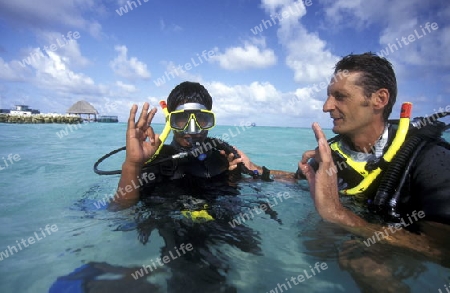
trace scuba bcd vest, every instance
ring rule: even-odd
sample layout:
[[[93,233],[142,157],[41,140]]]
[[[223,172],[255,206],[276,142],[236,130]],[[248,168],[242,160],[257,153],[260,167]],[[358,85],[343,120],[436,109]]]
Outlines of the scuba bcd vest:
[[[389,120],[389,136],[390,140],[385,146],[383,154],[380,158],[363,162],[356,160],[343,151],[340,146],[340,140],[344,138],[339,135],[329,140],[330,147],[332,151],[333,158],[339,170],[339,176],[346,184],[339,192],[344,195],[354,195],[367,200],[370,210],[375,213],[384,215],[395,219],[399,219],[398,205],[405,182],[415,160],[424,146],[432,142],[438,143],[450,149],[450,145],[443,140],[439,141],[442,134],[449,126],[436,120],[450,114],[450,113],[437,113],[434,119],[420,117],[415,119],[410,123],[409,115],[411,104],[406,105],[410,109],[404,109],[405,103],[402,107],[402,112],[400,120]]]
[[[198,143],[196,147],[188,149],[179,148],[175,144],[165,145],[161,150],[159,155],[151,161],[148,161],[143,168],[143,172],[152,172],[177,179],[187,174],[203,178],[210,178],[227,171],[230,175],[231,182],[241,178],[241,174],[246,174],[251,176],[255,179],[261,179],[265,181],[273,181],[270,178],[270,170],[263,166],[263,173],[259,174],[256,170],[249,170],[243,163],[239,163],[236,169],[228,171],[229,162],[226,156],[233,154],[235,158],[239,158],[240,156],[234,147],[222,140],[215,138],[211,138],[207,137],[202,143]],[[220,151],[225,151],[225,156],[220,153]]]
[[[234,147],[220,139],[207,137],[201,145],[189,150],[184,150],[180,152],[180,148],[175,148],[169,145],[163,145],[158,150],[158,155],[153,156],[143,165],[143,174],[148,173],[146,170],[153,168],[160,174],[167,176],[173,175],[175,169],[179,166],[182,159],[202,161],[206,159],[210,154],[215,153],[215,158],[220,158],[221,164],[212,165],[209,172],[200,173],[195,176],[202,177],[211,177],[227,170],[228,168],[228,162],[224,155],[216,156],[222,149],[226,155],[233,154],[235,158],[239,158],[240,156]],[[241,174],[246,174],[251,176],[255,179],[260,179],[264,181],[273,181],[270,177],[270,170],[264,166],[262,167],[263,171],[261,175],[257,170],[249,170],[243,163],[239,163],[237,168],[231,171],[228,171],[230,175],[236,179],[241,178]],[[113,170],[109,171],[99,170],[99,165],[106,159],[119,152],[126,150],[125,146],[107,153],[97,160],[93,167],[95,173],[99,175],[112,175],[121,174],[121,170]]]
[[[402,104],[400,119],[396,135],[389,148],[384,154],[376,167],[371,167],[371,164],[363,163],[365,164],[357,163],[349,157],[345,158],[350,167],[355,167],[355,169],[363,178],[359,184],[353,188],[341,190],[341,193],[349,195],[357,195],[365,192],[369,187],[379,176],[382,170],[384,163],[389,163],[398,151],[404,142],[408,131],[412,106],[411,102]],[[330,147],[342,155],[344,155],[343,152],[338,151],[337,141]]]
[[[173,143],[169,145],[164,145],[161,149],[159,155],[152,160],[144,164],[142,171],[155,173],[156,176],[161,175],[174,179],[178,179],[186,175],[190,175],[202,178],[211,178],[228,170],[228,161],[226,157],[219,153],[223,149],[227,155],[236,151],[228,143],[212,138],[205,138],[203,143],[189,149],[184,149]]]

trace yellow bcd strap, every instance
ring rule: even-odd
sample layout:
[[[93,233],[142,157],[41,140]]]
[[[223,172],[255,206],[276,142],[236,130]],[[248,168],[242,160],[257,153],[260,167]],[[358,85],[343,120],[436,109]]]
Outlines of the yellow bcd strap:
[[[401,147],[404,142],[409,129],[410,120],[412,108],[412,103],[408,102],[402,103],[399,125],[397,130],[396,135],[390,147],[383,156],[383,158],[386,162],[390,162]],[[365,177],[358,185],[350,189],[341,190],[340,193],[347,195],[357,195],[362,193],[368,189],[368,188],[375,180],[382,171],[380,167],[370,172],[365,175],[361,172],[361,167],[354,161],[349,157],[347,155],[347,164],[353,168]],[[338,144],[333,147],[338,147]],[[342,153],[339,149],[339,153],[342,154]],[[353,164],[355,168],[352,166]]]
[[[185,210],[181,211],[181,214],[187,218],[192,220],[193,222],[200,223],[206,222],[214,220],[214,219],[207,211],[208,206],[206,203],[203,208],[205,208],[203,210],[195,211]]]
[[[338,141],[331,143],[330,147],[332,150],[338,152],[345,160],[345,164],[349,165],[349,166],[364,177],[365,177],[370,173],[365,169],[366,163],[367,162],[360,162],[353,160],[353,158],[345,153],[340,149],[340,143],[341,142]]]

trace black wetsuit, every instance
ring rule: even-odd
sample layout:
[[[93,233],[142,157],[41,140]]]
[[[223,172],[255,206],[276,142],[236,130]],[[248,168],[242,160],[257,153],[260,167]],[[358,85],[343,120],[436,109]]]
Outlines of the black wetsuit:
[[[146,201],[150,197],[176,198],[182,195],[189,195],[206,200],[215,198],[220,195],[237,195],[239,193],[234,182],[240,178],[240,168],[233,172],[228,171],[229,162],[225,156],[220,153],[220,149],[225,149],[228,154],[232,147],[224,142],[211,144],[211,140],[207,140],[199,149],[200,151],[182,149],[174,141],[169,145],[164,145],[161,150],[159,155],[149,164],[142,170],[148,174],[153,173],[154,178],[141,188],[141,200]],[[170,156],[181,153],[179,152],[187,152],[187,157],[175,159],[170,159]]]
[[[409,192],[409,197],[405,194],[404,199],[405,203],[409,203],[408,208],[404,212],[408,210],[422,210],[425,214],[425,219],[443,223],[450,224],[450,150],[441,142],[434,142],[429,144],[423,149],[412,168],[409,178],[408,187],[405,193]]]
[[[156,257],[152,258],[148,256],[148,249],[143,246],[140,252],[145,260],[144,264],[149,269],[144,272],[139,263],[132,267],[120,267],[105,263],[89,262],[68,275],[59,278],[50,288],[50,292],[64,292],[70,288],[71,292],[89,293],[112,292],[172,292],[176,293],[219,292],[237,292],[235,285],[227,283],[227,272],[232,269],[233,258],[220,250],[224,247],[253,255],[261,255],[259,235],[245,224],[232,226],[230,224],[244,209],[248,211],[251,206],[260,206],[263,201],[258,199],[253,202],[243,201],[235,195],[239,194],[236,183],[244,169],[241,164],[233,171],[228,170],[229,163],[227,157],[221,154],[219,150],[224,150],[226,154],[236,151],[226,142],[207,138],[200,151],[184,150],[175,143],[163,146],[158,156],[143,168],[143,174],[147,173],[146,178],[152,178],[140,189],[141,201],[145,204],[134,207],[134,223],[126,222],[118,227],[116,231],[129,231],[136,228],[139,240],[144,246],[152,243],[151,235],[156,232],[164,239],[164,244],[161,248],[161,257],[172,256],[171,260],[162,266],[154,263],[152,268],[150,259],[156,261]],[[206,211],[213,219],[204,220],[184,215],[184,211]],[[193,249],[184,254],[177,255],[174,248],[189,244]],[[188,152],[189,156],[179,159],[171,159],[170,157],[181,152]],[[161,273],[169,275],[164,286],[154,280],[161,278]],[[265,213],[279,222],[276,212],[268,208]],[[131,276],[141,270],[145,277],[134,280]],[[155,279],[146,278],[155,275]],[[155,175],[148,176],[149,172]],[[127,233],[123,236],[130,237]]]
[[[435,221],[441,223],[450,224],[450,147],[449,143],[440,138],[428,138],[416,158],[412,163],[410,170],[405,178],[405,182],[402,187],[396,210],[399,214],[397,218],[399,220],[405,218],[414,211],[418,212],[423,211],[425,215],[425,220]],[[338,168],[339,188],[352,188],[359,184],[362,177],[350,167],[344,168]],[[371,203],[374,199],[383,177],[383,172],[389,167],[385,165],[381,174],[364,195],[367,203]],[[384,148],[383,154],[386,152],[395,136],[396,128],[391,125],[389,131],[389,137],[388,142]],[[333,156],[336,166],[343,166],[342,159],[337,153],[333,151]],[[316,168],[318,167],[317,163],[313,161],[310,163]],[[405,168],[401,170],[401,175],[405,175]],[[416,133],[413,130],[411,135],[408,135],[407,139]],[[337,135],[336,139],[344,139]]]

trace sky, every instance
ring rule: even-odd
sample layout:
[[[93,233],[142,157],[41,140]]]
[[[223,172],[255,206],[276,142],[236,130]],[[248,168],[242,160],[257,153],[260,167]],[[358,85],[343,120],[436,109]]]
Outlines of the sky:
[[[145,0],[126,1],[122,0],[0,0],[0,108],[10,109],[17,104],[25,104],[44,113],[65,113],[68,108],[79,100],[87,100],[103,115],[118,115],[121,122],[126,122],[132,103],[141,106],[146,101],[157,108],[159,100],[165,100],[172,89],[182,81],[197,81],[204,85],[213,98],[213,108],[218,125],[239,125],[251,123],[268,126],[309,127],[315,120],[326,128],[332,125],[329,114],[321,112],[326,96],[326,86],[332,75],[335,63],[345,55],[370,51],[387,58],[393,65],[397,76],[399,94],[391,118],[398,118],[401,102],[413,102],[413,116],[430,116],[440,109],[450,108],[450,6],[447,0],[420,0],[400,1],[378,0],[223,0],[219,1]],[[165,119],[160,110],[153,121],[161,124]]]

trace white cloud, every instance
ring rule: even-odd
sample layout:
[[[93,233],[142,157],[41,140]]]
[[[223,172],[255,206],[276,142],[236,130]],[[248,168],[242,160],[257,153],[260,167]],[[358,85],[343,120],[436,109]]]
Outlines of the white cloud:
[[[259,39],[253,39],[250,41],[246,41],[243,47],[237,47],[227,48],[224,53],[217,53],[208,60],[214,62],[218,62],[221,68],[229,70],[240,70],[271,67],[270,66],[276,64],[277,58],[273,50],[269,49],[266,49],[265,39],[263,37]]]
[[[253,82],[247,85],[229,85],[219,82],[212,82],[204,84],[213,98],[213,110],[218,118],[218,124],[230,124],[230,121],[254,121],[259,125],[289,125],[291,119],[300,118],[314,118],[323,116],[322,109],[323,101],[318,100],[314,97],[313,90],[309,88],[300,88],[293,92],[282,92],[276,89],[274,85],[268,82]]]
[[[106,92],[106,87],[96,85],[93,79],[81,73],[76,73],[70,70],[68,63],[64,61],[64,57],[60,56],[55,52],[47,51],[47,56],[37,59],[36,62],[32,62],[31,65],[36,71],[36,78],[34,82],[38,87],[42,87],[53,90],[60,93],[81,94],[89,94],[93,95],[98,94],[102,94]]]
[[[327,21],[334,26],[351,28],[374,25],[381,26],[382,30],[379,38],[380,50],[376,53],[380,54],[382,49],[387,53],[383,56],[400,64],[426,66],[432,65],[439,66],[450,66],[450,54],[448,49],[450,45],[450,28],[446,24],[450,15],[450,9],[446,0],[439,0],[432,2],[419,0],[403,1],[375,0],[366,0],[363,5],[361,0],[323,0],[327,7],[325,11]],[[436,22],[439,29],[423,32],[421,26],[425,27],[426,22]],[[407,38],[412,34],[416,39],[410,43]],[[431,15],[423,11],[434,10],[438,13]],[[406,42],[402,41],[404,37]]]
[[[0,80],[9,81],[24,81],[31,72],[29,69],[24,66],[20,65],[20,63],[16,60],[15,60],[8,62],[4,61],[0,56]]]
[[[116,84],[117,87],[122,90],[128,93],[133,93],[137,91],[137,90],[135,86],[136,85],[126,84],[121,81],[117,81]]]
[[[142,108],[144,102],[148,102],[150,105],[150,107],[156,107],[159,111],[161,110],[159,104],[158,104],[161,99],[157,97],[148,97],[143,99],[141,98],[131,97],[124,99],[122,94],[121,98],[117,97],[112,98],[106,96],[99,98],[95,99],[91,104],[98,110],[100,115],[114,115],[118,116],[120,122],[126,122],[128,118],[129,112],[133,104],[138,105],[138,114]],[[154,118],[153,123],[165,123],[162,113],[158,112]]]
[[[40,96],[40,103],[45,103],[49,109],[59,109],[59,111],[65,111],[67,107],[75,101],[81,99],[86,99],[98,107],[104,113],[122,112],[125,104],[128,109],[128,102],[137,90],[135,85],[125,83],[121,81],[117,81],[112,85],[97,84],[94,79],[81,72],[76,72],[71,68],[77,65],[87,65],[91,62],[81,54],[77,41],[72,41],[54,51],[37,48],[33,48],[22,50],[21,62],[15,60],[7,62],[0,58],[0,80],[23,82],[43,91],[39,92],[34,90],[32,96],[24,99],[28,103],[37,96]],[[48,33],[38,35],[44,45],[43,46],[49,47],[59,35],[54,33]],[[131,57],[130,64],[138,64]],[[118,98],[128,97],[123,101],[119,101]]]
[[[80,40],[83,36],[83,35],[76,31],[69,31],[63,34],[56,32],[44,32],[42,31],[37,34],[38,38],[42,44],[42,48],[41,51],[45,51],[44,48],[51,48],[52,44],[56,48],[55,52],[62,58],[65,63],[71,66],[80,67],[85,67],[91,64],[91,63],[87,58],[82,55],[79,44]],[[77,39],[72,38],[75,33],[77,35]]]
[[[129,107],[124,107],[124,102],[119,100],[115,100],[107,97],[101,97],[103,98],[92,103],[94,107],[99,113],[99,115],[116,115],[116,113],[121,111],[123,109]]]
[[[191,73],[191,71],[190,70],[186,70],[186,68],[183,70],[178,64],[178,66],[172,61],[167,62],[165,61],[160,62],[166,67],[165,74],[167,73],[167,76],[171,78],[173,77],[180,80],[187,80],[195,82],[202,82],[202,78],[200,75]],[[191,64],[199,66],[201,64],[199,63],[189,63]],[[196,66],[192,68],[193,70]]]
[[[300,22],[301,18],[306,14],[306,9],[301,1],[284,1],[262,0],[262,7],[267,11],[269,15],[281,15],[289,13],[290,16],[279,22],[278,37],[280,43],[285,48],[287,53],[286,60],[286,65],[294,71],[294,80],[299,83],[306,84],[318,81],[328,77],[331,73],[334,65],[338,58],[332,54],[326,46],[326,42],[320,38],[317,34],[308,32]],[[292,13],[292,11],[300,11],[297,13]]]
[[[335,28],[336,26],[343,27],[349,27],[359,29],[369,24],[371,20],[370,13],[375,17],[379,17],[381,13],[387,14],[390,9],[386,9],[387,6],[384,6],[383,0],[380,1],[376,0],[365,0],[363,4],[361,0],[322,0],[327,22],[331,24],[331,28]],[[386,18],[383,17],[378,18],[382,21]]]
[[[178,32],[183,31],[183,28],[181,26],[174,24],[170,24],[168,27],[165,22],[161,17],[159,23],[160,23],[160,27],[161,31],[165,31]]]
[[[88,31],[93,36],[98,38],[101,34],[101,25],[96,20],[92,20],[92,17],[85,17],[84,14],[95,15],[100,15],[104,13],[105,8],[95,0],[69,0],[65,1],[51,0],[36,0],[32,1],[24,0],[18,0],[14,1],[0,1],[0,18],[5,20],[19,27],[25,27],[32,30],[36,28],[44,28],[59,29],[63,27]]]
[[[71,65],[76,64],[87,64],[88,60],[81,55],[77,42],[74,40],[53,51],[49,50],[45,51],[40,48],[33,48],[22,50],[21,61],[13,60],[7,63],[0,57],[0,79],[7,81],[18,81],[32,84],[41,89],[47,89],[60,94],[84,94],[88,93],[95,95],[106,92],[105,86],[96,85],[93,79],[81,73],[76,73],[70,69]],[[49,34],[45,35],[49,37],[54,34]],[[50,47],[50,42],[46,44]]]
[[[127,58],[127,46],[115,46],[115,50],[120,54],[110,62],[110,66],[114,72],[117,75],[130,80],[143,79],[149,79],[151,75],[147,69],[147,65],[139,60],[135,57]]]
[[[294,80],[299,83],[310,83],[318,81],[328,77],[332,71],[335,64],[339,59],[326,49],[326,42],[322,40],[317,36],[309,33],[304,28],[298,28],[294,34],[295,38],[287,37],[283,40],[288,52],[286,59],[286,65],[294,71]]]

